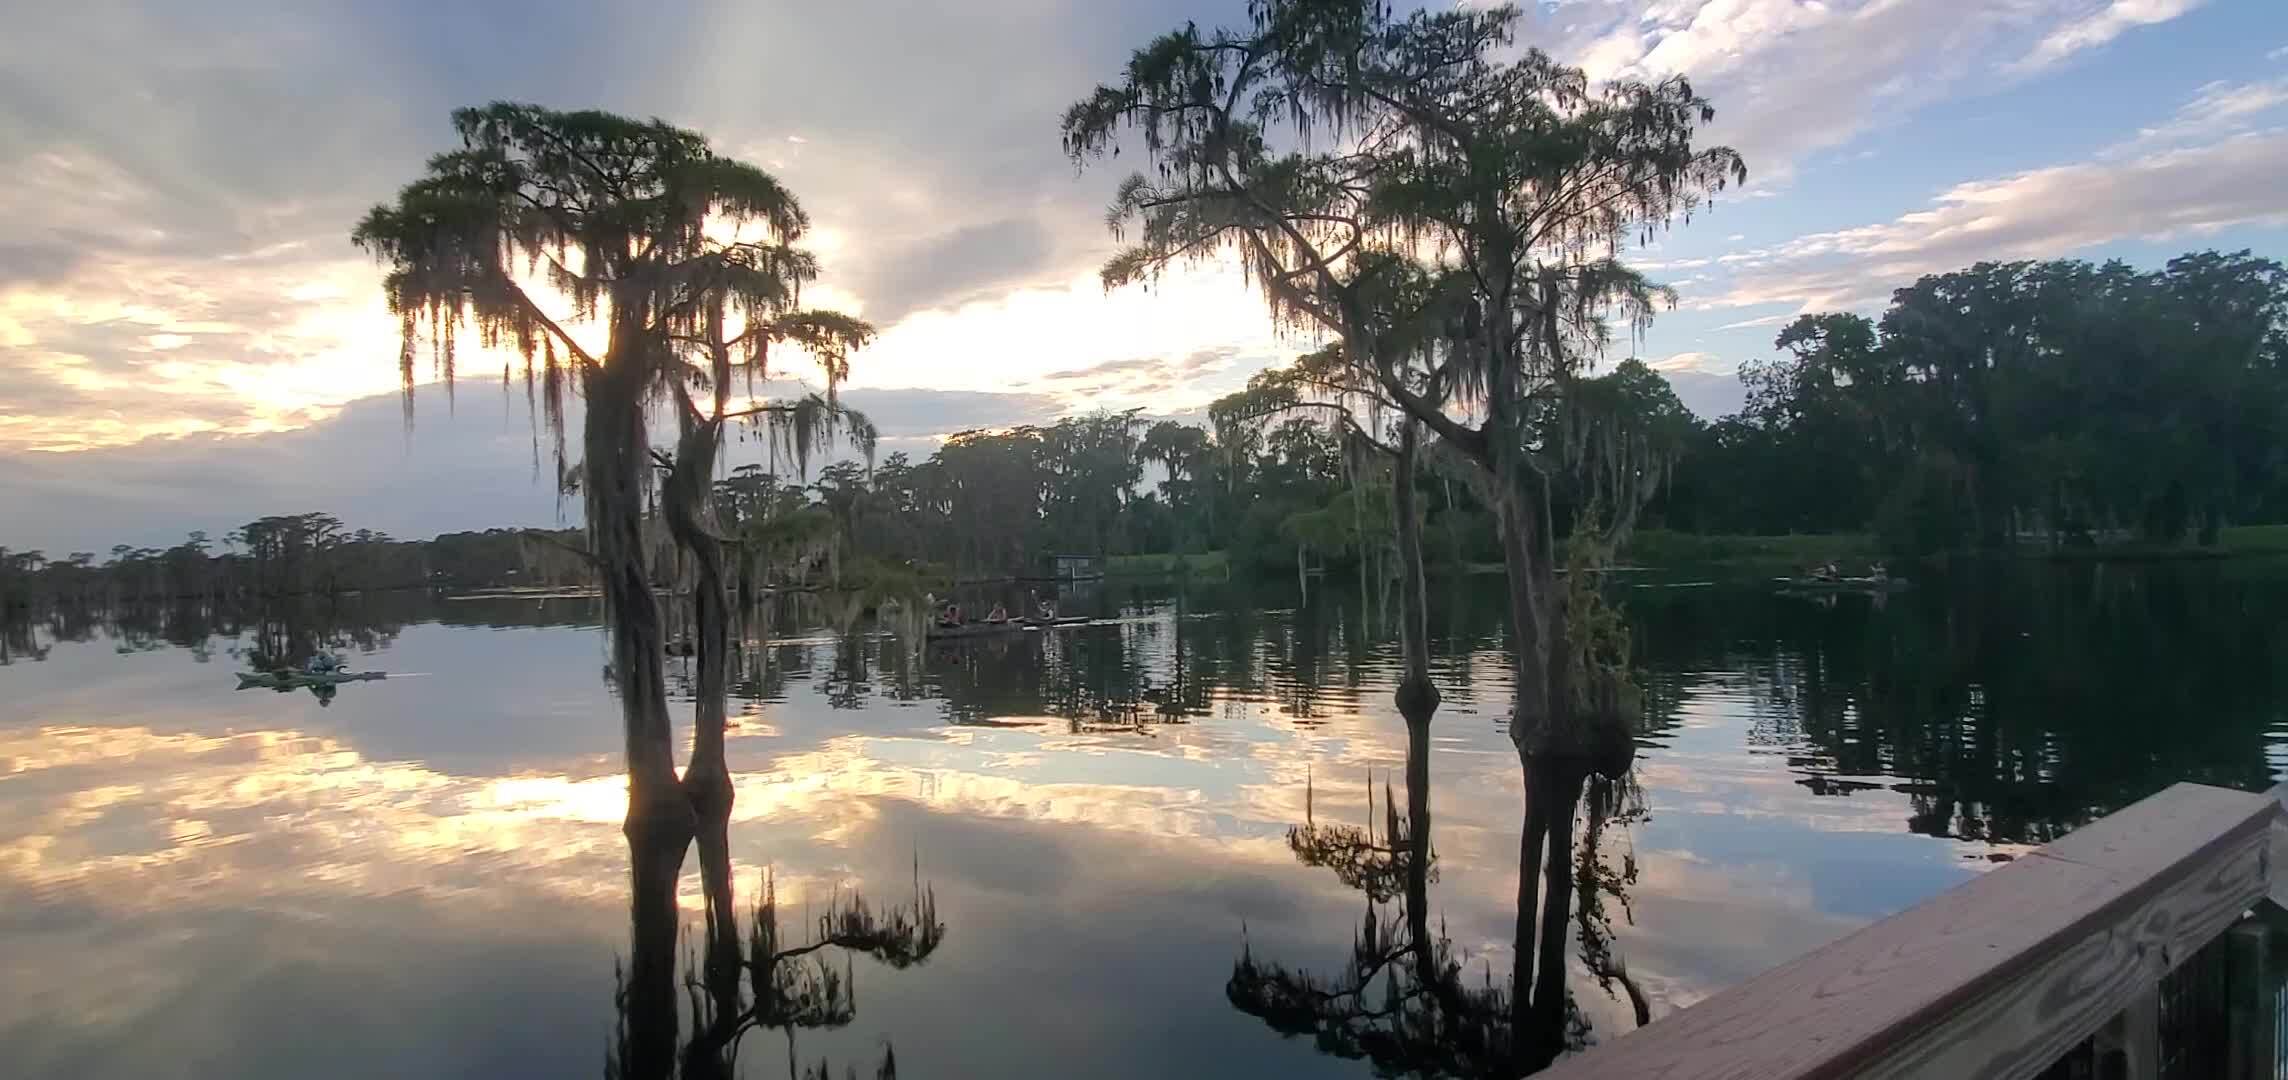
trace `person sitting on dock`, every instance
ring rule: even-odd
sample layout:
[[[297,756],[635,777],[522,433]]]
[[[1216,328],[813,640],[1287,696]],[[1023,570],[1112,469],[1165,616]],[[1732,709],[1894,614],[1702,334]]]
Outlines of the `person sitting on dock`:
[[[941,627],[957,627],[963,625],[963,617],[959,605],[955,603],[948,603],[939,614],[938,623]]]
[[[1004,606],[997,602],[986,617],[986,622],[995,624],[1009,622],[1009,616]]]

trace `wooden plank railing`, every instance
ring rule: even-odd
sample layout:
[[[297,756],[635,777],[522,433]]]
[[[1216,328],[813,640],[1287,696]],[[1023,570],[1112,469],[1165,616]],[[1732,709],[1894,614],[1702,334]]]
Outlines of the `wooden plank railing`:
[[[2036,1076],[2092,1036],[2102,1036],[2126,1058],[2130,1077],[2157,1076],[2161,979],[2264,899],[2288,894],[2273,872],[2288,855],[2288,826],[2279,797],[2180,783],[1930,900],[1647,1026],[1576,1055],[1540,1075],[1545,1080],[1680,1078],[1755,1080],[1840,1077],[1933,1077],[2014,1080]]]

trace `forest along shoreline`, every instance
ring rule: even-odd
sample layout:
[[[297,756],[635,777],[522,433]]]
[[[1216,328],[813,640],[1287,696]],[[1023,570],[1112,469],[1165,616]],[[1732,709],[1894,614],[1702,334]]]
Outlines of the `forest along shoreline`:
[[[417,589],[476,595],[594,595],[596,579],[577,552],[580,530],[496,529],[441,534],[428,540],[401,540],[368,530],[347,530],[329,514],[276,517],[235,530],[224,544],[196,531],[175,547],[119,549],[105,562],[84,551],[56,561],[39,552],[0,552],[0,605],[22,614],[54,604],[93,605],[237,600]],[[1778,534],[1713,534],[1639,528],[1617,554],[1627,566],[1653,569],[1761,571],[1889,558],[1872,533]],[[1925,557],[1932,562],[1990,557],[2052,561],[2133,562],[2288,557],[2288,525],[2223,526],[2213,544],[2151,544],[2127,539],[2078,547],[2029,542],[1988,555],[1968,550]],[[1114,553],[1101,560],[1102,576],[1115,579],[1228,580],[1237,577],[1292,577],[1292,553],[1272,553],[1277,565],[1216,551]],[[846,567],[839,576],[823,563],[798,579],[773,575],[770,591],[867,591],[875,582]],[[1053,572],[956,574],[927,567],[910,580],[919,585],[965,586],[1060,581]],[[1431,576],[1500,573],[1499,561],[1444,558],[1425,563]],[[1357,559],[1352,551],[1316,555],[1314,569],[1348,570]],[[283,543],[246,541],[269,532],[300,532],[300,537]],[[654,586],[675,592],[673,575],[661,574]]]
[[[1986,262],[1901,283],[1882,314],[1804,313],[1741,372],[1746,405],[1714,422],[1692,414],[1655,366],[1622,351],[1680,295],[1626,259],[1741,195],[1751,163],[1708,137],[1718,108],[1682,75],[1605,82],[1516,41],[1527,20],[1516,6],[1400,12],[1379,0],[1257,0],[1229,26],[1181,25],[1145,42],[1041,132],[1079,172],[1123,168],[1105,222],[1117,248],[1099,273],[1107,290],[1235,260],[1249,296],[1300,347],[1189,422],[1126,408],[946,436],[927,458],[878,453],[880,432],[841,392],[879,334],[862,316],[805,302],[825,273],[804,205],[776,176],[667,121],[503,100],[455,109],[397,191],[346,228],[403,329],[396,365],[412,436],[421,384],[453,389],[471,343],[501,350],[503,391],[521,393],[579,530],[504,529],[411,542],[353,530],[330,512],[266,518],[170,546],[0,556],[6,621],[85,605],[326,595],[399,587],[592,589],[599,598],[625,779],[628,930],[606,1072],[626,1078],[731,1077],[747,1034],[783,1031],[792,1076],[797,1027],[847,1025],[856,1002],[824,951],[905,967],[927,962],[947,933],[926,878],[888,906],[842,895],[801,944],[782,940],[768,875],[744,926],[729,833],[736,788],[724,745],[741,618],[770,592],[801,589],[919,614],[962,581],[1066,583],[1129,569],[1293,576],[1377,598],[1402,661],[1391,697],[1407,731],[1409,890],[1425,888],[1431,844],[1429,746],[1443,697],[1432,672],[1433,572],[1499,567],[1510,705],[1502,729],[1523,778],[1511,971],[1476,988],[1445,962],[1417,903],[1407,949],[1423,1009],[1458,1072],[1521,1075],[1578,1046],[1568,1021],[1567,939],[1600,895],[1578,886],[1573,859],[1626,804],[1647,697],[1611,572],[1636,564],[1729,561],[1804,569],[1809,584],[1892,589],[1891,569],[2033,553],[2058,558],[2185,558],[2282,549],[2288,505],[2288,268],[2247,252],[2192,251],[2155,270],[2074,260]],[[1244,965],[1226,990],[1290,1002],[1278,971]],[[678,882],[697,855],[702,929],[685,939]],[[1367,1013],[1313,1017],[1322,1038]]]

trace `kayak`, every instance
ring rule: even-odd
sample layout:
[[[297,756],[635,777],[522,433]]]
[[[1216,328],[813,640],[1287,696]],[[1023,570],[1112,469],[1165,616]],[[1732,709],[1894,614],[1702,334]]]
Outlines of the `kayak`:
[[[1783,591],[1874,592],[1898,591],[1909,587],[1909,581],[1904,578],[1890,578],[1852,577],[1829,579],[1806,577],[1779,577],[1774,579]]]
[[[1067,616],[1049,620],[1034,618],[1009,620],[1002,622],[970,622],[957,626],[929,625],[925,635],[932,640],[994,635],[1031,630],[1041,630],[1085,624],[1090,620],[1087,616]]]
[[[237,689],[259,688],[280,689],[320,686],[331,686],[349,682],[381,680],[387,677],[385,672],[338,672],[321,674],[300,672],[242,673],[237,675],[239,682]]]

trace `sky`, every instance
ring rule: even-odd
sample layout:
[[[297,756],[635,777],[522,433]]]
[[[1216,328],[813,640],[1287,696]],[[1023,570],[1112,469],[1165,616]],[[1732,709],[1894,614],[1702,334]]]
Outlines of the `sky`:
[[[1210,264],[1108,295],[1094,273],[1114,244],[1103,217],[1122,164],[1076,170],[1057,145],[1057,117],[1156,32],[1242,19],[1244,0],[920,0],[327,4],[89,2],[23,6],[0,22],[0,409],[0,546],[61,552],[170,543],[194,527],[218,534],[258,515],[320,510],[397,535],[571,520],[536,457],[523,402],[466,360],[455,394],[422,386],[408,430],[397,395],[398,328],[382,304],[379,268],[348,242],[351,226],[451,144],[450,109],[500,99],[663,117],[774,173],[804,200],[825,274],[807,298],[861,314],[884,330],[852,363],[853,400],[917,457],[948,433],[1111,407],[1184,415],[1312,344],[1281,335],[1235,270]],[[1894,287],[1981,260],[2074,256],[2157,266],[2178,252],[2214,247],[2288,258],[2288,4],[2278,0],[1547,0],[1527,5],[1521,40],[1604,79],[1686,74],[1719,113],[1705,135],[1745,155],[1750,181],[1625,256],[1678,291],[1680,303],[1607,359],[1644,358],[1704,417],[1738,408],[1738,366],[1771,355],[1778,327],[1803,311],[1878,310]]]

